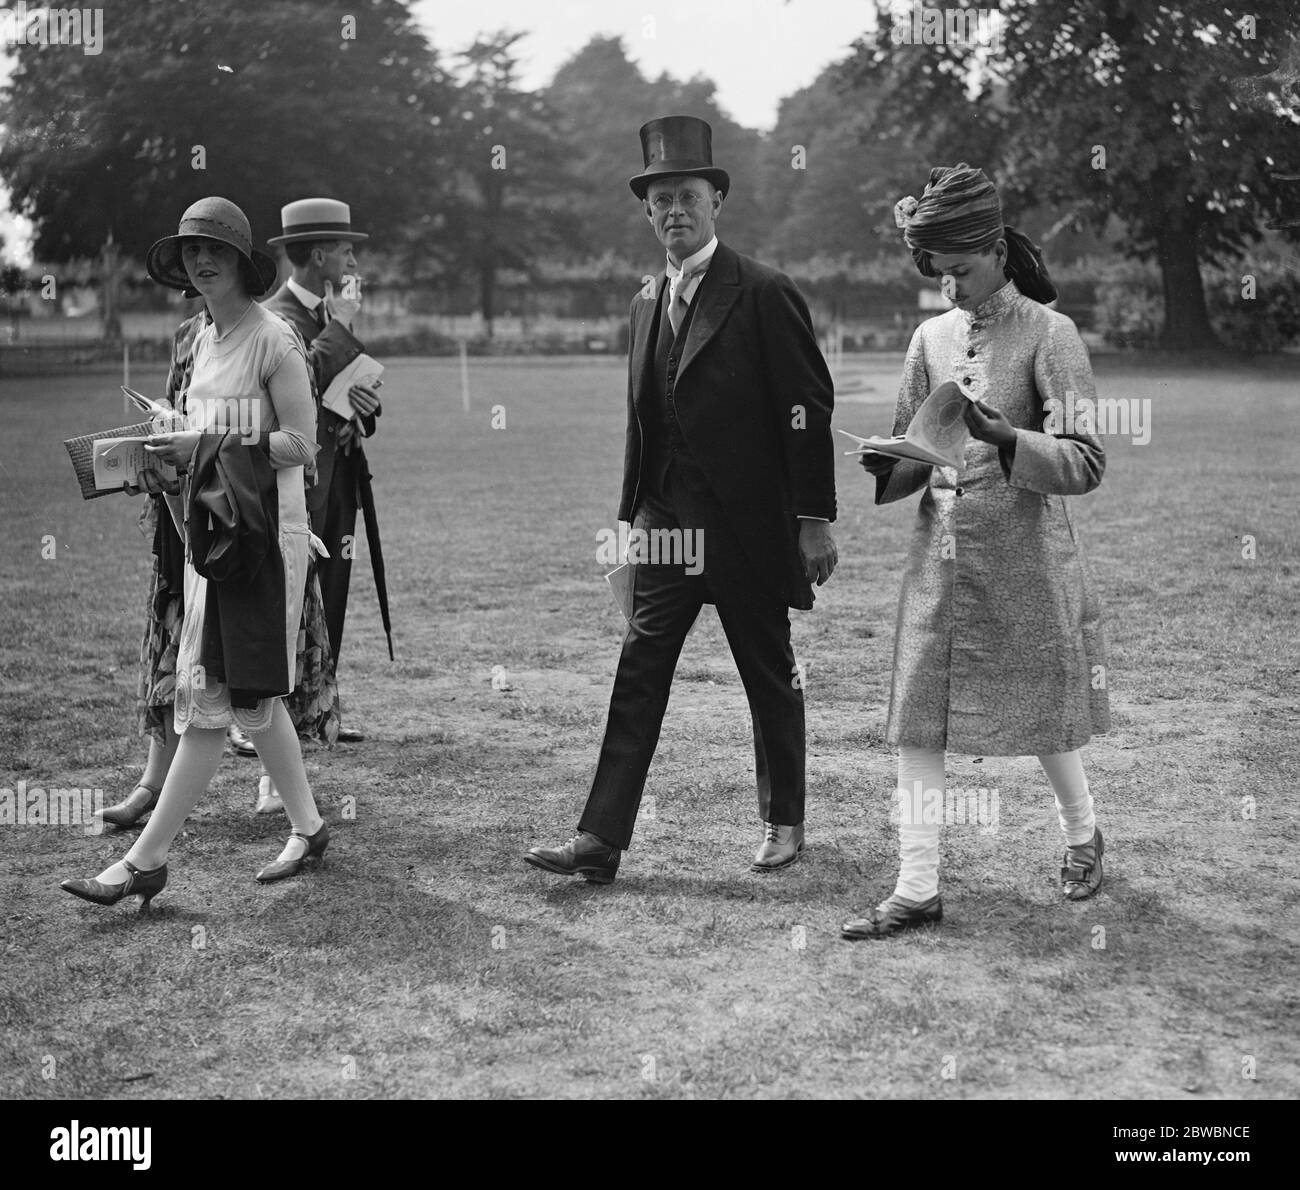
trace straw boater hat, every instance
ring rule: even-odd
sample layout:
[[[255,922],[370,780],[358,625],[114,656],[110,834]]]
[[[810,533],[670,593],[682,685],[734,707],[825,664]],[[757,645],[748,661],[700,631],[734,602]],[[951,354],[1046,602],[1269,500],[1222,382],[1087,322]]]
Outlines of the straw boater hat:
[[[629,184],[637,198],[644,200],[650,183],[658,178],[673,176],[701,177],[713,184],[725,196],[731,181],[726,171],[712,165],[711,126],[704,120],[689,116],[670,116],[649,121],[639,130],[643,150],[644,172],[630,179]]]
[[[269,255],[253,247],[249,222],[241,209],[228,199],[214,196],[198,200],[185,211],[181,218],[177,234],[159,239],[147,250],[146,265],[150,277],[168,287],[185,291],[187,296],[198,296],[192,288],[181,257],[181,243],[185,238],[199,237],[215,240],[235,248],[246,263],[245,279],[249,295],[255,297],[264,294],[274,285],[278,270],[276,263]]]
[[[266,241],[272,246],[304,241],[339,240],[358,242],[368,239],[368,234],[351,231],[350,208],[346,203],[328,198],[308,198],[292,202],[282,207],[281,214],[283,233]]]

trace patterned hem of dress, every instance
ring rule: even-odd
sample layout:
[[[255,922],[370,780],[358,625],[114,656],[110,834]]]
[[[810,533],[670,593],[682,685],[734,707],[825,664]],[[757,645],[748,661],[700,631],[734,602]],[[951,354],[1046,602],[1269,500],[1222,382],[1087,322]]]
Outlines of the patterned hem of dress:
[[[193,710],[184,718],[179,714],[174,715],[174,726],[178,735],[183,734],[187,727],[197,727],[203,729],[225,729],[234,724],[248,734],[267,731],[271,726],[275,697],[260,700],[254,708],[239,708],[213,709],[205,711]]]

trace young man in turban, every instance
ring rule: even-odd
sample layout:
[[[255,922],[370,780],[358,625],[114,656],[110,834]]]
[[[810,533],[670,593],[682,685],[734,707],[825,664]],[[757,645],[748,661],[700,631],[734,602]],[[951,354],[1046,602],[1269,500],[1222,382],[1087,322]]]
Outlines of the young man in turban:
[[[843,923],[843,936],[852,940],[885,937],[942,919],[938,885],[940,821],[948,812],[944,757],[951,751],[983,756],[1036,755],[1051,782],[1066,849],[1061,871],[1061,891],[1070,901],[1091,897],[1101,885],[1103,848],[1079,748],[1109,724],[1101,614],[1066,498],[1094,490],[1106,468],[1103,445],[1090,425],[1055,425],[1050,413],[1074,397],[1095,397],[1088,355],[1071,320],[1047,307],[1057,294],[1035,245],[1004,223],[996,189],[983,173],[964,164],[934,169],[922,198],[897,203],[896,218],[919,271],[936,278],[956,308],[917,327],[906,358],[893,432],[902,434],[931,390],[954,380],[969,400],[964,412],[971,434],[960,469],[867,453],[861,462],[876,478],[877,505],[922,493],[900,594],[886,741],[899,748],[900,873],[893,894],[864,917]]]

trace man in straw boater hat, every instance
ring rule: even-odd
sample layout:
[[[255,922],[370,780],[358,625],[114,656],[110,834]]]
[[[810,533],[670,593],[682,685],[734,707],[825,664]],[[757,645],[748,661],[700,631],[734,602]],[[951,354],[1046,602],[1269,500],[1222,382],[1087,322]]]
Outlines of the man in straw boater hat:
[[[306,344],[319,400],[335,377],[365,349],[351,330],[351,324],[361,304],[358,278],[351,292],[345,290],[345,278],[357,276],[354,246],[369,237],[352,229],[348,204],[330,198],[304,198],[282,207],[282,234],[268,239],[271,246],[283,246],[291,267],[291,276],[264,304],[296,327]],[[360,438],[372,436],[382,407],[373,388],[353,384],[347,396],[356,415],[348,420],[328,409],[318,408],[317,484],[307,492],[313,530],[324,542],[330,556],[319,561],[319,576],[334,664],[337,669],[347,605],[357,511],[370,500],[370,475]],[[338,741],[357,744],[365,738],[359,730],[341,726]],[[367,525],[373,525],[373,509],[368,507]],[[372,561],[377,543],[371,539]]]
[[[632,301],[625,466],[618,520],[634,523],[630,536],[665,548],[629,550],[631,605],[596,773],[576,835],[561,847],[533,847],[524,858],[536,868],[611,883],[631,837],[682,645],[704,602],[715,604],[744,686],[752,717],[759,810],[766,829],[751,870],[773,872],[797,860],[804,843],[805,729],[802,677],[791,647],[788,608],[811,609],[814,585],[828,580],[838,560],[828,524],[836,515],[831,419],[834,389],[805,302],[790,278],[719,243],[714,230],[731,182],[726,171],[713,165],[710,125],[692,116],[652,119],[640,131],[645,169],[629,182],[667,255],[666,269]]]

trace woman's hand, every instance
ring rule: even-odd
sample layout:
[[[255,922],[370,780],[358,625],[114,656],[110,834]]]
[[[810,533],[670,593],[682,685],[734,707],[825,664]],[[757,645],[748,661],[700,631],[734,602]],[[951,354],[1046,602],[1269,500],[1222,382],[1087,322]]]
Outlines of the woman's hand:
[[[1000,412],[982,402],[969,400],[963,414],[966,423],[973,437],[999,447],[1012,446],[1016,441],[1015,428]]]
[[[130,495],[138,495],[144,492],[151,495],[168,494],[180,494],[180,480],[170,483],[163,479],[161,475],[151,470],[147,470],[140,473],[141,486],[124,485],[126,492]]]
[[[898,460],[893,457],[874,451],[867,451],[859,456],[861,466],[869,473],[875,476],[888,475]]]
[[[184,430],[168,433],[151,435],[144,448],[163,461],[181,469],[187,468],[200,439],[200,430]]]
[[[150,421],[151,433],[155,435],[170,433],[185,428],[185,418],[179,411],[171,410],[164,413],[158,413],[151,416]]]

